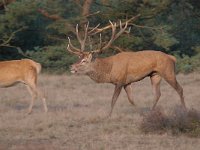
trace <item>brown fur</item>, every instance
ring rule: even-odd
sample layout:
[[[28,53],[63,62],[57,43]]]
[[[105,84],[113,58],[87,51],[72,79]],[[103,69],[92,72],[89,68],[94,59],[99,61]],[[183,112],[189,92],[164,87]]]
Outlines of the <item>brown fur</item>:
[[[183,89],[179,84],[176,79],[175,72],[175,63],[176,59],[174,56],[168,55],[160,51],[146,50],[147,51],[133,52],[124,52],[105,58],[98,58],[93,61],[92,54],[90,53],[84,53],[84,55],[79,62],[72,65],[71,70],[73,73],[84,74],[88,75],[90,78],[99,83],[111,83],[115,85],[115,89],[112,100],[111,106],[111,110],[110,115],[111,115],[114,105],[121,91],[123,86],[128,96],[130,103],[134,105],[133,99],[132,98],[131,83],[141,80],[146,77],[149,76],[151,80],[153,89],[155,96],[155,102],[153,106],[154,109],[161,95],[160,90],[160,84],[162,77],[176,90],[180,97],[183,106],[185,109],[185,104],[183,96]]]
[[[28,111],[28,113],[31,113],[33,105],[33,103],[37,96],[41,96],[38,90],[37,89],[37,77],[41,70],[41,66],[40,64],[29,59],[24,59],[20,60],[4,61],[0,62],[0,87],[4,88],[5,87],[9,87],[14,85],[18,83],[24,83],[27,87],[32,97],[32,98]],[[45,99],[44,97],[40,97],[42,98],[45,111],[47,112],[47,108]]]

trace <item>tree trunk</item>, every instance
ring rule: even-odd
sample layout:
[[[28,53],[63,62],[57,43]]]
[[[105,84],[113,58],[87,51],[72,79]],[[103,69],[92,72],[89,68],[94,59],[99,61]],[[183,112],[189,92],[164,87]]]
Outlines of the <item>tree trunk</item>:
[[[81,15],[83,19],[82,19],[80,23],[83,24],[87,23],[88,21],[87,17],[90,13],[90,10],[93,0],[85,0],[82,8],[82,14]]]

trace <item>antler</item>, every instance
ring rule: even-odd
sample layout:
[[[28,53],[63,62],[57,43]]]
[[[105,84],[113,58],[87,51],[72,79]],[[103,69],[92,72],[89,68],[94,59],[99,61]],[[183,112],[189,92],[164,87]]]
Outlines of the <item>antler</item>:
[[[94,28],[90,28],[90,31],[88,31],[89,25],[89,21],[84,27],[84,36],[82,39],[81,36],[79,34],[79,27],[77,23],[76,28],[76,36],[79,42],[81,47],[80,49],[75,47],[71,42],[70,38],[68,36],[69,43],[67,47],[67,50],[72,53],[80,56],[81,55],[84,53],[85,48],[85,44],[88,36],[94,35],[98,33],[100,33],[100,42],[97,50],[90,51],[93,53],[99,53],[103,51],[104,50],[108,49],[112,44],[119,36],[125,32],[128,32],[129,34],[130,30],[130,29],[127,31],[126,30],[128,23],[134,20],[140,16],[140,14],[131,18],[125,22],[122,23],[120,20],[120,22],[117,26],[117,24],[110,21],[110,25],[107,26],[99,29],[100,28],[98,28],[100,24],[99,24],[95,27]],[[108,43],[104,46],[102,46],[101,32],[104,30],[110,29],[109,28],[113,29],[112,30],[112,33],[111,38]],[[116,33],[116,29],[119,25],[120,29],[118,33]],[[91,44],[90,42],[90,47],[92,47]]]
[[[73,46],[69,37],[68,38],[69,44],[67,46],[67,50],[71,53],[77,55],[81,55],[81,53],[80,49],[77,48]]]
[[[108,25],[102,28],[98,28],[99,24],[98,25],[90,31],[93,31],[91,32],[93,33],[90,32],[90,35],[94,35],[98,33],[100,33],[105,30],[112,28],[112,25]],[[137,19],[137,18],[141,16],[141,14],[137,14],[139,15],[134,16],[126,21],[126,22],[122,23],[122,25],[125,25],[126,23],[127,21],[128,23],[133,21]],[[120,25],[115,26],[117,27]]]
[[[76,26],[76,35],[79,42],[81,46],[81,47],[80,49],[75,47],[71,42],[70,38],[68,36],[69,45],[68,43],[67,49],[68,51],[74,54],[78,55],[82,55],[85,48],[85,43],[87,39],[88,33],[88,31],[89,21],[87,25],[85,25],[84,30],[84,37],[82,40],[79,34],[78,23]]]
[[[78,25],[77,23],[76,30],[76,35],[79,42],[81,46],[81,51],[84,51],[85,47],[85,43],[88,35],[88,31],[89,21],[86,26],[85,24],[85,26],[84,31],[85,29],[84,33],[84,37],[82,40],[79,34]]]
[[[109,21],[112,29],[112,35],[110,41],[104,46],[102,46],[102,42],[101,35],[100,33],[100,44],[99,49],[91,51],[93,52],[91,53],[99,53],[109,48],[112,44],[119,36],[125,32],[128,25],[128,21],[126,21],[124,27],[122,27],[122,23],[120,19],[120,25],[119,23],[120,29],[120,30],[117,34],[116,31],[117,24],[115,23],[111,23],[113,22]],[[130,32],[129,30],[128,32]]]

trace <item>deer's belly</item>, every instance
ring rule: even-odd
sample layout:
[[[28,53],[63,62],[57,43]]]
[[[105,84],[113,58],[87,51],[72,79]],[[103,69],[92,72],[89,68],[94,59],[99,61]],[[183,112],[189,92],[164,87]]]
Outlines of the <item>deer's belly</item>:
[[[129,73],[126,77],[126,84],[133,82],[135,82],[139,81],[143,79],[151,74],[151,71],[147,71],[145,72],[130,74]]]
[[[145,78],[145,76],[134,76],[128,75],[126,79],[126,84],[133,82],[136,82],[141,80]]]
[[[19,81],[0,81],[0,88],[4,88],[13,86],[19,83]]]

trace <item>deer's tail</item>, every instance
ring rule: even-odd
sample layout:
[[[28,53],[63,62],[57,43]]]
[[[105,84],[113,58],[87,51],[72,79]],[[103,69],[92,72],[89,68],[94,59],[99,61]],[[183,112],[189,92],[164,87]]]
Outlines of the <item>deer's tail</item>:
[[[37,73],[38,75],[41,71],[42,67],[40,63],[35,63],[35,65]]]
[[[168,57],[174,61],[175,64],[176,61],[176,57],[172,56],[173,55],[168,55]]]

